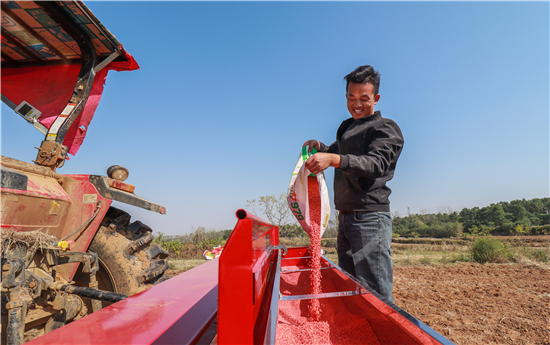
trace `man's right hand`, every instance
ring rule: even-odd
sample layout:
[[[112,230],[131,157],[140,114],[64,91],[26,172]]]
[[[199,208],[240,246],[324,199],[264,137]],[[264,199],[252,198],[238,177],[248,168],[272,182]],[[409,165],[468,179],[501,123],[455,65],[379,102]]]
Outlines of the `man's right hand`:
[[[310,152],[312,148],[315,148],[318,152],[320,149],[320,142],[317,140],[312,140],[314,139],[306,141],[303,145],[303,147],[307,145],[308,147],[309,145],[309,150]]]
[[[327,153],[317,153],[308,158],[309,159],[305,162],[305,166],[312,174],[316,175],[325,170],[331,166],[337,168],[341,167],[341,156],[337,154]]]

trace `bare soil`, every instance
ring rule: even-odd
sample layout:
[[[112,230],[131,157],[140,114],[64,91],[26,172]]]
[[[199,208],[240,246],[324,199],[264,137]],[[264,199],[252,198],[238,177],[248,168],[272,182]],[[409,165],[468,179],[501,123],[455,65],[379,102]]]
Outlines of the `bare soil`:
[[[491,264],[463,263],[459,262],[451,265],[417,266],[395,267],[394,274],[394,288],[393,293],[396,304],[438,332],[457,344],[550,344],[550,266],[538,263],[510,264]]]

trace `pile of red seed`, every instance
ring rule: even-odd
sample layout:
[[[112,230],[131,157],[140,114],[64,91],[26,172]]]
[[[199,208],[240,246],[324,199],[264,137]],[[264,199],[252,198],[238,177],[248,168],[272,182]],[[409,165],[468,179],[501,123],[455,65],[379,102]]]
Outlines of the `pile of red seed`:
[[[294,344],[340,344],[367,344],[380,345],[379,341],[370,324],[367,320],[352,313],[346,307],[341,298],[315,299],[319,302],[322,312],[318,320],[312,320],[309,311],[309,300],[292,300],[279,302],[278,321],[276,335],[276,344]],[[286,295],[301,295],[309,293],[309,286],[308,281],[311,276],[306,272],[286,272],[281,274],[281,294]],[[326,293],[338,291],[330,279],[321,279],[321,289]]]

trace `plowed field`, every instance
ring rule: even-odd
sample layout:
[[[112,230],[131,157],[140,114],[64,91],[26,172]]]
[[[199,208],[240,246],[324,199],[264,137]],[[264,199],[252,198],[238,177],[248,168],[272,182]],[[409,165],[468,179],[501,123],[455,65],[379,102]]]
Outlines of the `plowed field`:
[[[492,264],[460,263],[449,265],[395,267],[393,292],[396,304],[438,332],[457,344],[550,344],[550,266],[538,263],[510,264]]]

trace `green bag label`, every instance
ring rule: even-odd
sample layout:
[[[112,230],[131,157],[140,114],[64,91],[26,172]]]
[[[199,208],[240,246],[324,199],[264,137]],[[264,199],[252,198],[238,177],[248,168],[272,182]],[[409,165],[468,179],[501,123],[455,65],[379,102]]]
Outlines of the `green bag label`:
[[[308,150],[308,146],[307,145],[302,148],[302,159],[304,163],[306,162],[309,157],[317,153],[318,151],[314,148],[313,147],[309,153]],[[307,176],[316,176],[316,175],[311,173]]]

